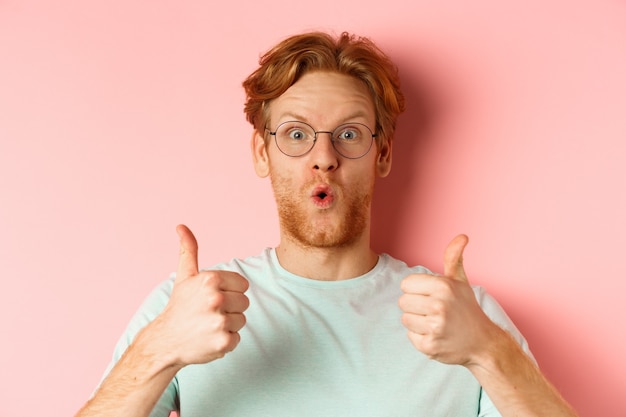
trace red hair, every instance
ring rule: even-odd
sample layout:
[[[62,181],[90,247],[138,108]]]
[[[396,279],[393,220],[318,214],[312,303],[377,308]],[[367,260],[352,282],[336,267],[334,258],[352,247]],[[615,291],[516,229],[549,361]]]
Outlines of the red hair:
[[[243,83],[247,99],[244,108],[246,118],[258,132],[263,132],[269,117],[269,106],[272,100],[280,96],[304,74],[311,71],[330,71],[355,77],[366,84],[372,96],[376,114],[376,130],[379,148],[384,141],[391,141],[394,133],[397,118],[404,110],[404,97],[401,91],[397,67],[371,40],[344,32],[337,39],[324,32],[311,32],[290,37],[281,42],[267,52],[260,58],[259,67]]]

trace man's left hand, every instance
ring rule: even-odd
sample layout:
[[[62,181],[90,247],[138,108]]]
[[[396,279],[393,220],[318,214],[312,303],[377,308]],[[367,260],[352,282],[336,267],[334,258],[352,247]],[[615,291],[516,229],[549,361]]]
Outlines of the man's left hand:
[[[445,251],[444,260],[444,275],[414,274],[408,276],[401,282],[401,288],[404,293],[400,298],[398,304],[403,312],[402,323],[408,330],[408,337],[415,347],[430,358],[449,364],[469,365],[477,363],[482,352],[486,349],[495,325],[485,314],[480,307],[467,278],[463,265],[463,252],[469,240],[466,235],[459,235],[450,242]]]

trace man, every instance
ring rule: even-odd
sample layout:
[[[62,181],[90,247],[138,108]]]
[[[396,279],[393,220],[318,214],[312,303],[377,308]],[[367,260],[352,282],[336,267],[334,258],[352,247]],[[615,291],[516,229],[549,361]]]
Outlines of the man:
[[[254,127],[251,145],[256,174],[271,179],[279,214],[281,244],[254,257],[221,264],[203,272],[198,269],[196,239],[187,227],[179,225],[180,259],[176,277],[159,286],[137,313],[119,344],[110,372],[78,416],[167,416],[172,409],[186,416],[567,416],[576,415],[541,374],[525,350],[527,344],[497,304],[482,289],[470,287],[461,260],[468,238],[458,235],[445,250],[443,276],[373,252],[370,246],[370,209],[375,179],[389,174],[394,124],[404,105],[394,64],[368,40],[344,34],[337,39],[318,32],[289,37],[262,57],[259,68],[243,83],[247,94],[245,113]]]

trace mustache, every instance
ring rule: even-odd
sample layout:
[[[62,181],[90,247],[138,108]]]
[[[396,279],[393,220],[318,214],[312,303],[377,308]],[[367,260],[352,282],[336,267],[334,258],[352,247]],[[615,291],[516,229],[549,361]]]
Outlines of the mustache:
[[[311,179],[306,181],[304,184],[296,189],[308,195],[315,187],[322,186],[328,186],[336,193],[344,194],[344,186],[334,180],[330,178],[318,175]],[[292,184],[293,182],[292,178],[280,176],[270,175],[270,179],[275,189],[283,186]]]

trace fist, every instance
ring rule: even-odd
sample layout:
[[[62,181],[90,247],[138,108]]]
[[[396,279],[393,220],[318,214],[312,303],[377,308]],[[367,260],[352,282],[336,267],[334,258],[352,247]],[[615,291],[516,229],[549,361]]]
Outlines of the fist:
[[[399,298],[399,305],[403,313],[402,322],[407,329],[409,339],[417,349],[432,359],[449,364],[469,365],[474,362],[486,344],[490,328],[494,325],[481,309],[466,276],[463,265],[463,252],[468,242],[467,236],[459,235],[449,243],[444,255],[444,275],[414,274],[408,276],[401,282],[401,288],[404,294]]]
[[[192,232],[185,225],[179,225],[176,230],[180,238],[180,252],[177,273],[170,299],[162,314],[155,320],[154,325],[166,350],[173,355],[172,362],[179,366],[184,366],[189,364],[206,363],[222,357],[227,353],[235,349],[240,340],[239,332],[245,324],[246,320],[243,313],[249,307],[249,301],[244,293],[249,287],[248,281],[238,273],[227,271],[198,271],[198,244]]]

